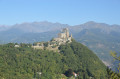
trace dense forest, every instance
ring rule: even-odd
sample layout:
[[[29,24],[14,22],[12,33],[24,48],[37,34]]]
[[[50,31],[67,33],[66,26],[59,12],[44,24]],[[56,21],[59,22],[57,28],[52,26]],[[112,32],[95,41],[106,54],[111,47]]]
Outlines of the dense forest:
[[[56,52],[48,50],[35,49],[31,48],[31,44],[20,44],[20,47],[13,47],[16,45],[12,43],[1,45],[0,46],[0,79],[117,79],[118,78],[118,74],[116,77],[117,78],[113,78],[114,76],[115,75],[111,76],[114,72],[106,67],[98,57],[90,50],[85,46],[80,43],[77,43],[76,41],[72,41],[74,42],[68,44],[62,45],[59,48],[60,52]],[[77,74],[77,76],[73,74],[73,73]],[[115,74],[117,74],[116,72]]]

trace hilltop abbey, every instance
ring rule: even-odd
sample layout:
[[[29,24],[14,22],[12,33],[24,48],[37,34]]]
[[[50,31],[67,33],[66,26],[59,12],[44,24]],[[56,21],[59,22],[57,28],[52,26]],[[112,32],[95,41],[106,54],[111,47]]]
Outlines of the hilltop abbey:
[[[44,49],[45,48],[49,50],[57,50],[59,46],[59,45],[69,43],[73,42],[72,41],[72,35],[73,34],[69,35],[69,31],[68,28],[63,28],[61,32],[62,33],[59,33],[57,38],[53,38],[51,41],[45,42],[39,42],[33,45],[32,47],[35,49]]]
[[[63,30],[62,28],[62,32],[58,34],[58,37],[53,39],[52,41],[54,41],[58,43],[60,45],[65,43],[68,42],[70,43],[71,41],[72,35],[72,33],[70,37],[68,28],[64,28]]]

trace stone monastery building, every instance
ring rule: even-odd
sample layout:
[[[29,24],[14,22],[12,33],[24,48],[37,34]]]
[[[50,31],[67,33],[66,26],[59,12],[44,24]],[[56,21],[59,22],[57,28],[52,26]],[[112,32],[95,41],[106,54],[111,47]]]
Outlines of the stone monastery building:
[[[70,43],[72,38],[72,34],[70,35],[69,36],[69,32],[68,28],[64,28],[63,30],[62,28],[62,32],[58,34],[58,37],[53,39],[52,41],[55,41],[59,43],[59,45],[63,44],[67,42]]]
[[[35,44],[37,45],[33,45],[32,48],[37,49],[44,49],[53,50],[57,50],[60,45],[62,44],[71,43],[72,42],[71,38],[72,40],[72,35],[73,34],[69,35],[69,31],[68,28],[63,28],[65,29],[62,29],[61,33],[59,33],[57,38],[53,38],[51,41],[45,42],[39,42]]]

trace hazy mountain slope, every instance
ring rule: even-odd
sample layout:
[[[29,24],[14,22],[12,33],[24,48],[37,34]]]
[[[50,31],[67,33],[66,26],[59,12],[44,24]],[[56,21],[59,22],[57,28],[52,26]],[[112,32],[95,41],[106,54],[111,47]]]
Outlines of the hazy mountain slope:
[[[27,43],[32,43],[42,41],[48,41],[52,39],[53,37],[57,37],[57,34],[61,32],[58,30],[56,31],[51,31],[39,33],[27,33],[23,34],[15,39],[11,40],[11,42],[15,42],[22,43],[20,42]]]
[[[50,31],[50,35],[51,35],[51,32],[53,34],[52,31],[60,30],[61,28],[64,28],[64,27],[69,27],[69,25],[66,24],[60,24],[60,23],[51,23],[51,22],[43,21],[43,22],[22,23],[22,24],[16,24],[12,26],[9,26],[11,28],[5,29],[0,31],[0,36],[1,38],[0,39],[1,41],[4,41],[4,43],[8,43],[8,42],[33,42],[33,39],[35,39],[36,40],[36,38],[40,37],[40,39],[38,39],[37,41],[41,41],[41,38],[44,40],[46,39],[45,37],[47,37],[48,38],[49,36],[47,37],[48,34],[45,33]],[[1,29],[4,28],[2,26],[0,27]],[[38,37],[35,37],[35,36],[38,36]],[[46,36],[44,37],[44,35]],[[45,38],[45,39],[43,39],[43,38]],[[49,39],[51,39],[50,37]],[[39,35],[40,34],[40,36]],[[43,35],[43,34],[45,34]],[[43,35],[43,36],[42,35]],[[42,36],[42,37],[41,37]],[[35,38],[34,38],[35,37]],[[42,38],[43,37],[43,38]],[[30,41],[29,40],[30,40]],[[2,43],[2,42],[1,43]]]
[[[64,27],[70,26],[66,24],[54,23],[49,22],[45,21],[42,21],[44,22],[39,22],[25,23],[13,25],[11,29],[8,30],[8,31],[13,29],[17,30],[21,30],[21,31],[26,33],[30,32],[35,33],[39,33],[53,30],[60,29]]]
[[[9,29],[11,27],[4,25],[0,25],[0,31],[4,31]]]

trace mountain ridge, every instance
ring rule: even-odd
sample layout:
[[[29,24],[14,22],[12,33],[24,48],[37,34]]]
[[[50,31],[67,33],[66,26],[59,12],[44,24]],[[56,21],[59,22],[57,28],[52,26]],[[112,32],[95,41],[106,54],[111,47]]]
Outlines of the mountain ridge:
[[[101,27],[103,28],[103,25],[105,28],[107,25],[108,27],[114,27],[115,30],[115,29],[120,27],[120,25],[114,24],[113,25],[107,24],[106,23],[98,23],[93,21],[88,21],[89,22],[83,23],[83,24],[73,25],[74,26],[68,25],[68,24],[62,24],[57,22],[56,23],[48,22],[48,21],[41,21],[41,22],[25,22],[20,24],[15,24],[10,26],[7,25],[0,25],[0,28],[4,28],[5,30],[14,29],[15,28],[25,31],[25,30],[23,30],[23,28],[28,30],[28,32],[35,32],[36,33],[36,32],[45,32],[45,31],[49,31],[52,30],[53,28],[51,29],[51,27],[54,27],[56,29],[55,27],[57,27],[59,29],[59,28],[63,28],[63,27],[72,27],[73,28],[73,27],[81,27],[84,28],[87,27],[87,28],[95,28],[96,27],[96,28],[100,28]],[[39,27],[42,27],[42,28],[39,29],[39,31],[38,30]],[[43,27],[47,27],[47,28],[42,29]],[[37,29],[34,29],[35,26]],[[41,29],[44,30],[44,31],[41,31]],[[32,29],[30,31],[28,29]],[[5,28],[8,28],[8,29],[5,29]],[[45,30],[45,29],[47,29],[47,30]],[[50,30],[48,30],[49,28]],[[96,26],[96,25],[98,25]],[[86,26],[84,27],[84,26]],[[34,30],[36,30],[34,31]],[[35,31],[37,31],[35,32]],[[91,26],[90,25],[91,25]],[[89,26],[89,27],[88,27]],[[1,30],[0,30],[1,31]],[[33,30],[33,31],[32,30]],[[26,32],[27,32],[27,31]]]

